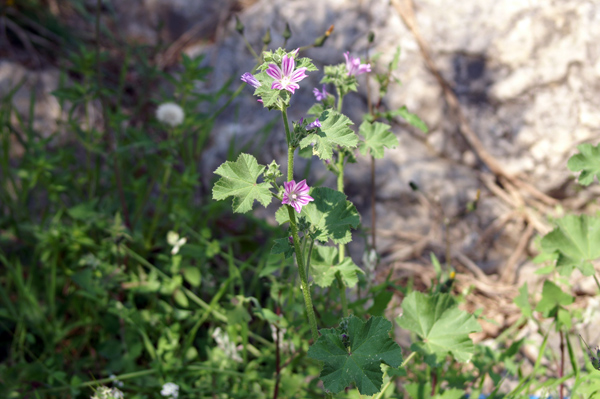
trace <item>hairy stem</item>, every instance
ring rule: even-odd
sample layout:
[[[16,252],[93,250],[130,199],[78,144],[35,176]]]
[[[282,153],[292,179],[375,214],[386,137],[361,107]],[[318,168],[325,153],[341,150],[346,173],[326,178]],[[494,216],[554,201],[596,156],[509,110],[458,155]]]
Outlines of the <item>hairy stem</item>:
[[[337,283],[340,293],[341,301],[342,305],[343,317],[348,317],[348,308],[346,294],[346,287],[341,277],[341,273],[337,271],[336,276]],[[340,152],[338,163],[337,188],[339,192],[344,193],[344,161],[345,157]],[[342,263],[345,257],[345,247],[343,244],[339,244],[338,249],[338,263]]]
[[[304,299],[307,315],[311,329],[312,338],[315,342],[318,338],[318,330],[308,283],[308,276],[302,250],[299,244],[300,242],[296,220],[296,216],[292,206],[287,205],[294,248],[301,281],[301,288]],[[295,148],[291,146],[291,134],[289,127],[286,110],[283,108],[282,113],[288,146],[288,159],[287,182],[293,180],[294,153]]]

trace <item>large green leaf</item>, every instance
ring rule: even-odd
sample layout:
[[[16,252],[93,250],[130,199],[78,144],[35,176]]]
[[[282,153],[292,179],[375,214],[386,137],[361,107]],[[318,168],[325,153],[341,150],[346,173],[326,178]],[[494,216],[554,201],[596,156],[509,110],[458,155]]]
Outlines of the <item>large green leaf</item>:
[[[342,263],[337,264],[338,256],[338,250],[336,247],[324,246],[314,246],[311,256],[310,274],[313,278],[314,282],[321,287],[329,287],[335,278],[336,273],[340,272],[341,277],[347,287],[354,287],[358,281],[357,273],[365,273],[349,257],[345,257]]]
[[[358,141],[358,136],[348,127],[354,123],[346,116],[331,110],[326,110],[318,118],[322,126],[317,128],[316,132],[308,135],[300,143],[300,148],[305,148],[310,145],[313,145],[313,153],[323,160],[328,160],[332,158],[333,154],[333,150],[335,146],[340,146],[348,148],[356,148]]]
[[[359,134],[365,137],[365,141],[359,144],[359,150],[362,155],[366,155],[370,151],[371,155],[378,159],[383,158],[384,154],[384,147],[391,148],[396,148],[399,144],[398,138],[389,130],[390,126],[386,124],[378,122],[372,123],[364,121],[359,128]]]
[[[563,218],[556,221],[558,226],[544,237],[540,243],[544,252],[553,253],[557,254],[556,266],[561,274],[565,275],[569,275],[575,266],[585,275],[590,276],[594,274],[594,269],[590,261],[594,260],[600,257],[600,218],[586,215],[568,215]]]
[[[593,182],[595,176],[600,180],[600,143],[597,147],[590,144],[582,144],[577,147],[580,153],[572,156],[568,161],[567,167],[574,172],[582,171],[577,181],[581,184],[586,186]]]
[[[346,196],[341,192],[324,187],[312,188],[309,193],[314,199],[314,201],[303,207],[300,216],[305,217],[315,231],[316,237],[319,241],[326,242],[329,238],[337,244],[344,244],[351,241],[351,235],[350,228],[356,228],[361,220],[355,207],[351,202],[346,200]],[[276,220],[281,224],[289,222],[289,213],[284,205],[275,213]]]
[[[481,331],[480,325],[472,315],[459,309],[458,305],[451,295],[445,294],[428,295],[415,291],[408,295],[402,302],[403,313],[396,320],[398,325],[417,334],[424,341],[412,344],[411,349],[424,353],[430,364],[438,363],[444,359],[446,355],[451,354],[457,361],[466,362],[472,357],[474,350],[473,342],[469,337],[469,333]]]
[[[390,322],[382,317],[371,317],[366,323],[353,315],[342,320],[338,329],[320,329],[321,336],[308,350],[308,356],[324,362],[320,376],[326,390],[335,393],[339,393],[354,382],[361,395],[373,395],[380,391],[383,379],[383,373],[381,369],[381,362],[396,369],[403,361],[401,348],[388,336],[392,326]]]
[[[235,162],[228,161],[222,164],[214,173],[223,177],[216,182],[213,188],[212,192],[214,200],[222,200],[232,196],[233,198],[233,211],[239,213],[244,213],[252,209],[255,200],[258,200],[265,207],[271,202],[272,196],[270,189],[272,183],[257,183],[257,178],[265,171],[265,166],[259,165],[257,161],[253,156],[246,154],[241,154]]]

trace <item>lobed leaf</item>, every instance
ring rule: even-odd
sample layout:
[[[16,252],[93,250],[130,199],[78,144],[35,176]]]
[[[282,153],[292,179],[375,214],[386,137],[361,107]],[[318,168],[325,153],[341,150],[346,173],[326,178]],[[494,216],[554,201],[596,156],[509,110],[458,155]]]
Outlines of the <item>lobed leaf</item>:
[[[271,183],[257,183],[257,179],[265,171],[265,166],[259,165],[257,161],[253,156],[246,154],[241,154],[235,162],[228,161],[222,164],[214,173],[222,177],[214,185],[212,192],[214,200],[222,200],[232,196],[233,198],[233,211],[239,213],[244,213],[252,209],[255,200],[258,200],[265,208],[272,200]]]
[[[401,327],[414,332],[424,341],[413,344],[414,349],[424,353],[430,364],[439,363],[446,355],[450,354],[460,362],[469,361],[474,351],[473,341],[469,338],[469,333],[481,331],[481,327],[473,315],[459,309],[458,305],[452,296],[448,294],[427,295],[416,291],[408,295],[402,302],[403,314],[396,319],[397,324]]]
[[[318,119],[321,123],[321,127],[317,128],[316,132],[309,135],[299,142],[302,149],[314,144],[313,153],[323,160],[330,160],[333,156],[333,151],[334,147],[339,146],[347,148],[355,148],[358,143],[358,137],[349,126],[353,124],[349,118],[332,110],[327,110],[320,114]]]
[[[563,218],[557,220],[557,227],[542,239],[541,245],[544,252],[553,253],[557,254],[556,266],[561,274],[568,275],[576,266],[585,275],[590,276],[594,274],[594,269],[590,261],[600,258],[600,247],[598,244],[600,241],[600,218],[586,215],[568,215]]]
[[[384,147],[391,148],[396,148],[399,144],[398,138],[390,131],[390,125],[378,122],[372,123],[364,121],[359,128],[359,134],[365,137],[365,141],[359,144],[359,150],[362,155],[366,155],[370,152],[373,157],[379,159],[384,157]]]
[[[570,170],[574,172],[581,172],[578,179],[579,184],[586,186],[593,182],[595,176],[600,180],[600,144],[594,147],[590,144],[582,144],[577,147],[580,153],[572,156],[568,161],[567,165]]]
[[[308,350],[308,356],[324,363],[320,376],[325,388],[332,393],[339,393],[352,383],[356,385],[361,395],[373,395],[380,391],[383,380],[383,373],[381,369],[381,362],[391,367],[396,368],[402,364],[402,351],[398,344],[388,336],[393,324],[382,317],[371,317],[366,323],[354,316],[342,319],[339,329],[320,329],[321,336]]]
[[[351,241],[351,233],[350,228],[356,228],[360,221],[359,213],[351,202],[346,200],[346,196],[341,192],[324,187],[317,188],[312,188],[309,193],[315,200],[302,208],[301,216],[304,216],[311,225],[316,234],[316,239],[320,241],[325,242],[330,239],[337,244],[345,244]],[[289,216],[286,207],[282,206],[276,213],[275,217],[278,223],[283,224],[289,222]]]
[[[358,281],[357,273],[364,273],[353,261],[350,257],[346,257],[341,263],[337,263],[338,251],[337,247],[321,246],[314,246],[311,256],[310,274],[313,278],[314,282],[321,287],[330,287],[334,280],[336,273],[340,272],[341,277],[347,287],[353,288]]]

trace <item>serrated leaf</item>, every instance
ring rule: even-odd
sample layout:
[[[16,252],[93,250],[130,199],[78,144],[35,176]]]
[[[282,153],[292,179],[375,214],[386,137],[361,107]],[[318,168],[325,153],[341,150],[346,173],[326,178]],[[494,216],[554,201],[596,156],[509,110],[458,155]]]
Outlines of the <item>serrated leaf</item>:
[[[315,116],[320,115],[324,112],[324,107],[322,103],[315,103],[315,104],[311,106],[307,112],[307,115],[311,116]]]
[[[214,200],[222,200],[232,196],[233,198],[233,211],[239,213],[244,213],[252,209],[255,200],[258,200],[265,207],[271,202],[272,196],[270,189],[272,183],[257,183],[257,178],[265,171],[265,166],[259,165],[257,161],[253,156],[246,154],[241,154],[235,162],[228,161],[221,165],[214,173],[221,176],[214,186],[212,192]]]
[[[358,137],[348,126],[353,124],[351,120],[346,116],[331,110],[327,110],[320,114],[319,119],[321,127],[317,128],[316,132],[308,135],[300,143],[300,147],[304,148],[314,143],[313,152],[323,160],[330,160],[333,156],[333,150],[335,146],[341,146],[347,148],[355,148],[358,142]]]
[[[314,201],[303,207],[300,216],[304,216],[315,230],[317,240],[325,242],[331,239],[337,244],[345,244],[351,241],[351,233],[350,228],[356,228],[361,220],[355,207],[351,202],[346,200],[346,196],[342,193],[325,187],[319,187],[317,188],[312,188],[309,194],[313,197]],[[284,205],[277,212],[275,216],[278,223],[283,224],[289,222],[289,213]]]
[[[383,380],[383,373],[381,369],[381,362],[391,367],[396,368],[402,364],[402,352],[400,347],[388,336],[392,326],[389,321],[381,317],[371,317],[366,323],[354,316],[342,319],[340,326],[345,326],[335,329],[320,329],[321,336],[308,350],[308,356],[324,362],[320,377],[323,382],[325,389],[333,393],[339,393],[354,382],[361,395],[373,395],[380,391]]]
[[[541,244],[543,251],[557,254],[556,265],[557,269],[569,272],[576,266],[584,275],[589,276],[594,275],[594,268],[590,261],[594,260],[600,257],[600,224],[600,218],[586,215],[568,215],[563,218],[557,220],[557,227],[542,239]]]
[[[340,272],[341,277],[347,287],[353,288],[358,281],[357,273],[365,273],[348,257],[344,258],[342,263],[337,264],[338,250],[336,247],[321,246],[314,246],[311,256],[310,274],[316,284],[323,288],[331,286],[335,278],[336,273]]]
[[[290,257],[294,254],[294,250],[293,246],[289,243],[289,238],[280,238],[282,239],[278,239],[274,240],[275,244],[273,246],[271,250],[271,254],[284,254],[284,255],[286,259]]]
[[[542,296],[535,309],[535,310],[543,313],[544,317],[550,317],[557,312],[558,307],[570,305],[575,300],[572,296],[562,291],[560,287],[548,280],[546,280],[543,285]]]
[[[428,128],[426,124],[415,114],[409,112],[406,106],[404,106],[396,110],[389,112],[389,116],[399,116],[406,120],[406,122],[420,130],[425,133],[428,133]]]
[[[473,342],[469,337],[470,333],[481,331],[480,325],[472,315],[459,309],[458,305],[451,295],[445,294],[428,295],[415,291],[408,295],[402,302],[403,314],[396,319],[397,324],[401,327],[414,332],[424,341],[413,344],[414,350],[418,350],[438,363],[449,353],[460,362],[466,362],[472,357],[474,350]]]
[[[574,172],[582,171],[578,179],[579,184],[586,186],[593,182],[595,176],[600,180],[600,143],[597,147],[590,144],[582,144],[577,147],[580,153],[572,156],[568,161],[567,165],[570,170]]]
[[[384,147],[391,148],[396,148],[399,144],[398,138],[389,130],[390,126],[386,124],[378,122],[372,123],[365,121],[360,125],[359,134],[365,138],[365,141],[360,143],[359,150],[362,155],[366,155],[370,151],[371,155],[378,159],[383,158],[384,154]]]

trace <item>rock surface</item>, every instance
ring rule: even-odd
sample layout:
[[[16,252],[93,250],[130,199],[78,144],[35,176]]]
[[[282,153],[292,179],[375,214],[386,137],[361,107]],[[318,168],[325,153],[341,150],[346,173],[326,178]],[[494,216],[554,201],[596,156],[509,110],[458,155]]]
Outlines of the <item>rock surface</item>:
[[[256,0],[215,2],[210,0],[146,0],[138,3],[114,2],[117,24],[122,24],[126,39],[143,43],[174,42],[191,33],[194,39],[181,44],[190,55],[206,54],[206,64],[215,67],[209,82],[198,89],[209,91],[253,68],[254,62],[235,28],[234,12],[244,24],[246,37],[257,51],[262,45],[261,39],[266,29],[271,28],[273,49],[284,44],[280,34],[289,21],[293,35],[287,46],[289,50],[311,43],[334,23],[335,31],[323,47],[310,49],[301,54],[312,58],[317,66],[344,62],[343,52],[366,57],[368,31],[376,33],[371,55],[381,53],[377,68],[381,73],[399,45],[401,49],[400,65],[394,76],[403,82],[392,86],[382,104],[391,109],[405,105],[424,120],[431,130],[427,137],[402,124],[393,127],[402,144],[377,163],[377,205],[380,254],[396,268],[411,262],[427,263],[431,250],[443,258],[447,230],[451,250],[464,255],[487,273],[502,269],[517,245],[525,225],[518,217],[499,223],[513,209],[482,184],[481,174],[489,171],[460,133],[457,120],[444,99],[442,88],[425,65],[416,40],[388,1],[378,0]],[[540,190],[559,198],[574,194],[570,184],[574,175],[566,169],[566,162],[581,142],[600,142],[600,82],[600,3],[588,0],[515,0],[442,2],[438,0],[414,0],[417,27],[431,51],[432,58],[457,97],[464,115],[487,151],[497,159],[507,173],[519,175]],[[203,166],[206,179],[223,160],[231,142],[248,143],[278,115],[262,108],[247,88],[218,122]],[[370,226],[370,167],[368,159],[360,158],[358,164],[348,166],[346,192],[362,212],[364,226]],[[313,103],[312,88],[317,86],[322,72],[312,72],[295,95],[289,118],[298,121]],[[284,165],[286,150],[281,124],[278,120],[267,144],[257,152],[263,163],[275,157]],[[347,96],[344,111],[358,124],[367,107],[365,77],[361,75],[359,93]],[[50,95],[45,110],[36,110],[36,123],[52,132],[57,110]],[[4,61],[0,66],[0,94],[5,94],[21,69]],[[45,96],[57,86],[58,73],[52,70],[47,77],[29,71],[31,80],[43,82]],[[534,247],[530,241],[516,263],[531,269],[528,259]],[[13,99],[19,109],[26,109],[27,85]],[[365,243],[359,240],[350,249],[355,261],[360,262]],[[468,203],[476,198],[480,189],[481,195],[476,212],[464,213]],[[317,165],[313,178],[325,176],[325,170]],[[411,191],[409,181],[418,184],[420,192]],[[324,183],[334,188],[331,176]],[[526,272],[519,279],[528,280]]]

